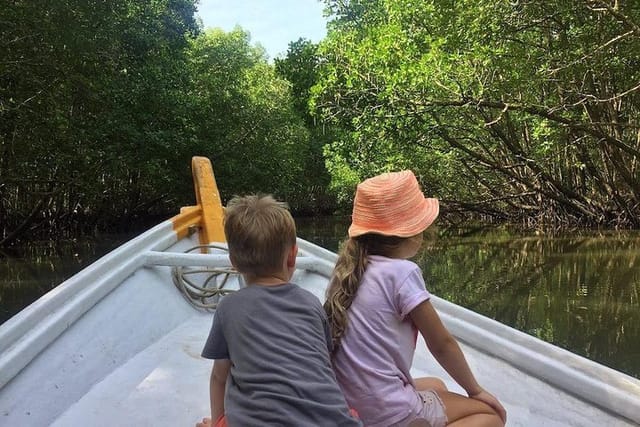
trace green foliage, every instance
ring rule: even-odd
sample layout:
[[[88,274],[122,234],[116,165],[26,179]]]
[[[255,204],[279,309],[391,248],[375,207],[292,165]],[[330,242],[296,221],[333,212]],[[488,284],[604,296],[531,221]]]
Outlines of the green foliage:
[[[312,90],[311,105],[325,120],[344,129],[339,143],[332,144],[327,151],[329,165],[342,165],[333,176],[334,185],[349,187],[352,175],[364,177],[389,168],[411,167],[421,174],[425,183],[439,198],[448,199],[448,211],[474,211],[489,218],[562,224],[637,224],[640,196],[638,124],[639,39],[640,7],[629,2],[615,6],[603,1],[538,2],[532,1],[509,2],[380,0],[326,1],[333,15],[328,36],[319,47],[323,65],[317,85]]]
[[[11,0],[0,13],[0,246],[30,233],[112,226],[155,214],[167,216],[179,205],[192,203],[189,158],[194,155],[211,156],[224,196],[260,190],[288,200],[297,212],[332,213],[337,201],[348,207],[357,181],[383,171],[412,168],[429,194],[439,197],[449,218],[465,220],[469,211],[482,218],[556,226],[591,225],[640,226],[640,144],[639,140],[640,6],[633,2],[579,1],[502,1],[326,0],[332,18],[327,39],[318,45],[303,39],[291,42],[287,56],[270,65],[263,50],[242,29],[201,31],[194,19],[195,0],[81,2],[77,0],[32,2]]]
[[[195,0],[178,0],[83,2],[77,0],[32,2],[14,0],[0,10],[0,214],[0,247],[20,238],[42,235],[51,238],[64,231],[74,232],[121,225],[125,227],[139,219],[155,215],[174,215],[178,206],[194,203],[189,166],[192,155],[211,156],[220,185],[227,195],[262,190],[293,201],[303,208],[308,201],[306,184],[301,181],[310,154],[309,133],[294,106],[288,82],[276,75],[262,48],[251,45],[250,36],[239,28],[228,33],[216,29],[202,34],[194,19]]]
[[[305,122],[309,125],[313,125],[313,120],[308,108],[308,103],[310,95],[310,89],[316,82],[319,63],[319,58],[317,54],[317,45],[306,39],[301,38],[296,41],[290,42],[286,58],[275,58],[275,70],[278,75],[290,82],[295,107],[300,116],[305,118]]]
[[[314,215],[321,213],[332,213],[335,209],[336,203],[335,199],[336,191],[330,191],[330,178],[323,155],[326,145],[334,141],[339,130],[334,127],[321,123],[313,116],[309,107],[309,102],[311,95],[311,89],[318,79],[318,71],[320,58],[317,51],[317,45],[303,38],[289,44],[289,48],[285,58],[276,58],[275,63],[275,72],[290,83],[295,110],[298,116],[302,118],[310,134],[310,143],[305,162],[305,173],[301,178],[301,185],[305,188],[307,204],[303,213]]]
[[[55,230],[61,226],[97,214],[104,223],[119,217],[125,221],[164,192],[166,171],[157,166],[158,152],[170,152],[167,141],[182,139],[181,124],[171,109],[181,103],[177,99],[184,76],[181,51],[186,45],[185,35],[198,31],[193,19],[194,3],[187,1],[156,1],[143,4],[122,0],[110,2],[50,1],[36,3],[15,1],[0,10],[2,55],[0,75],[0,220],[6,237],[11,229],[40,226]]]
[[[276,75],[272,66],[268,64],[264,52],[261,48],[251,46],[249,34],[238,28],[228,34],[220,30],[208,31],[193,41],[190,53],[193,81],[193,98],[197,102],[193,115],[198,143],[201,152],[211,158],[214,164],[219,185],[227,196],[256,191],[268,192],[284,198],[301,197],[300,178],[303,174],[304,160],[308,152],[308,133],[301,118],[294,111],[288,83]]]

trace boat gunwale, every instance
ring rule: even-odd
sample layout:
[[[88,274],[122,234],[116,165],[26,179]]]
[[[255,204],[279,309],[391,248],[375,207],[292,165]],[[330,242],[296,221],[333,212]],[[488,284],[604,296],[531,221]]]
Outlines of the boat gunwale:
[[[197,206],[188,206],[181,208],[180,213],[148,230],[115,249],[63,282],[39,298],[0,326],[0,390],[51,343],[96,304],[116,288],[126,279],[145,264],[145,256],[148,251],[163,251],[173,244],[191,234],[196,226],[201,226],[199,235],[201,243],[207,243],[214,238],[218,241],[225,241],[222,226],[223,209],[210,160],[206,157],[194,156],[192,160],[192,174]]]
[[[85,313],[117,287],[124,280],[144,265],[144,254],[150,250],[163,250],[174,244],[178,240],[171,220],[166,220],[113,250],[45,294],[0,326],[0,389],[5,385],[61,334]]]
[[[432,295],[432,302],[450,331],[460,341],[487,354],[502,360],[520,370],[574,396],[593,404],[609,413],[618,415],[640,424],[640,380],[530,335],[485,316]]]

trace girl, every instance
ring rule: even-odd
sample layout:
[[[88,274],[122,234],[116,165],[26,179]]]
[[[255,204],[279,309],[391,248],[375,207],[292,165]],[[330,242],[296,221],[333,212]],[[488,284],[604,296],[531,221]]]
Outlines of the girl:
[[[432,305],[419,266],[406,259],[414,256],[421,246],[423,232],[437,217],[439,210],[438,200],[424,197],[412,171],[381,174],[360,183],[357,188],[348,240],[341,251],[328,289],[325,305],[332,331],[334,368],[349,405],[356,410],[367,427],[414,426],[503,426],[506,420],[506,411],[495,397],[483,389],[476,381],[457,343],[444,326]],[[439,363],[467,393],[468,397],[447,391],[443,382],[436,378],[412,378],[410,372],[418,331],[422,334],[429,349]]]

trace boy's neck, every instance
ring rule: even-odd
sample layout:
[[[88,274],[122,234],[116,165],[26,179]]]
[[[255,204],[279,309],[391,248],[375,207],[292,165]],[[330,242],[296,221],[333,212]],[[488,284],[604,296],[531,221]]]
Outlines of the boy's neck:
[[[244,283],[265,286],[277,286],[288,283],[290,279],[287,273],[282,272],[263,276],[261,275],[243,274]]]

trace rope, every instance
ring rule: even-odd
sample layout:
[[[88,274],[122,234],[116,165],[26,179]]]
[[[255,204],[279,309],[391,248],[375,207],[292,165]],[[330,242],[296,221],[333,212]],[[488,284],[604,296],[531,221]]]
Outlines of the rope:
[[[239,273],[232,267],[224,268],[199,268],[180,266],[174,266],[171,271],[174,284],[186,300],[193,306],[198,309],[209,311],[215,310],[219,301],[220,297],[236,291],[233,289],[226,289],[224,288],[228,281],[230,275]],[[224,246],[214,245],[199,245],[186,250],[185,253],[204,248],[213,249],[228,250]],[[204,279],[197,277],[201,284],[198,284],[188,276],[201,275],[206,275]],[[238,279],[242,287],[242,277],[238,274]]]

